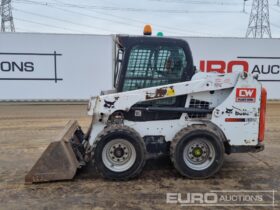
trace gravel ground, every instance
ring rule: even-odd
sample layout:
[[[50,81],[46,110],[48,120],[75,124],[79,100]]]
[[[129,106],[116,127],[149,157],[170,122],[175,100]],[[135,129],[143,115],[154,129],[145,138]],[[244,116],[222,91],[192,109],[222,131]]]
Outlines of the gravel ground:
[[[24,177],[47,146],[57,136],[69,119],[77,119],[85,131],[90,122],[90,118],[86,114],[86,105],[0,105],[0,209],[92,209],[96,210],[109,209],[188,209],[177,204],[166,204],[166,193],[197,193],[206,193],[212,190],[275,190],[275,209],[279,208],[280,190],[280,117],[280,103],[270,103],[268,107],[266,137],[265,142],[266,146],[265,151],[258,153],[234,154],[227,156],[221,171],[212,178],[205,180],[190,180],[182,177],[175,171],[168,158],[149,161],[139,178],[126,182],[115,182],[104,180],[94,171],[90,165],[78,172],[73,181],[57,182],[32,185],[24,185]],[[234,207],[234,209],[255,209],[256,207]],[[211,207],[193,207],[190,209],[211,209]],[[227,209],[230,207],[222,206],[213,209]],[[257,207],[260,209],[268,209],[273,207]],[[272,198],[272,194],[267,193],[268,197]]]

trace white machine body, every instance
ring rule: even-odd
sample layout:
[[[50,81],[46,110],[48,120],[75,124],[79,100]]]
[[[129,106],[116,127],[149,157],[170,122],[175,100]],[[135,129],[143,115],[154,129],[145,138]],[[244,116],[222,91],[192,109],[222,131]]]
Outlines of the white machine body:
[[[180,130],[190,125],[197,124],[212,123],[220,128],[229,144],[233,146],[258,145],[259,125],[262,84],[252,75],[248,75],[245,73],[220,74],[216,73],[204,73],[200,72],[195,74],[190,81],[142,89],[93,97],[90,100],[88,108],[88,114],[93,116],[93,121],[89,141],[92,146],[97,136],[107,125],[109,117],[114,113],[118,111],[126,112],[130,110],[132,106],[140,102],[155,100],[183,95],[187,95],[185,108],[189,108],[193,101],[205,101],[210,104],[208,108],[213,111],[202,117],[190,117],[188,113],[183,113],[179,119],[175,120],[165,120],[137,122],[124,120],[123,124],[135,129],[142,137],[152,135],[157,135],[164,136],[166,142],[171,141]],[[141,115],[141,110],[135,109],[135,116]],[[198,103],[196,107],[200,106]]]

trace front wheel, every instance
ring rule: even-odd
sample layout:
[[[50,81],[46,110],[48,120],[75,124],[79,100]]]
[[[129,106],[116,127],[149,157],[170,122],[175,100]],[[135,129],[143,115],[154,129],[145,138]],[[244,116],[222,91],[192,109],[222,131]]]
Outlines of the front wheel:
[[[197,125],[195,126],[191,126],[183,129],[176,135],[171,144],[170,153],[171,151],[171,159],[175,168],[184,176],[195,179],[200,179],[207,178],[215,174],[221,167],[223,163],[224,157],[224,146],[218,134],[213,130],[204,126]]]
[[[125,126],[112,126],[103,130],[98,137],[94,147],[94,158],[95,164],[99,172],[106,178],[114,180],[125,180],[133,178],[137,176],[142,170],[145,164],[145,145],[142,139],[137,132],[130,128]]]

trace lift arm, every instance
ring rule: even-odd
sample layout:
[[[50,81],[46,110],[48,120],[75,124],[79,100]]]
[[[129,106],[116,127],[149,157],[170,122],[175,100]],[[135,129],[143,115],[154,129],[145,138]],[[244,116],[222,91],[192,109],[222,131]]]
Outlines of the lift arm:
[[[241,73],[223,74],[217,74],[197,73],[192,79],[191,81],[184,82],[142,89],[124,92],[93,97],[90,99],[88,110],[88,114],[97,116],[97,118],[107,116],[118,110],[129,111],[133,105],[139,102],[149,101],[154,100],[179,96],[194,93],[208,91],[212,91],[224,89],[233,88],[235,85],[240,74]]]

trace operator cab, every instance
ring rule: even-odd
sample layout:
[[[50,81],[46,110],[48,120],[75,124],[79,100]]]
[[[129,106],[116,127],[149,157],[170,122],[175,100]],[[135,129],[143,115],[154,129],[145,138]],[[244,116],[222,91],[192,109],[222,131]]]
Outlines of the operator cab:
[[[190,80],[194,73],[192,55],[188,44],[185,40],[161,37],[139,36],[118,36],[116,42],[118,51],[117,52],[117,56],[115,72],[115,87],[118,93],[119,92],[127,91],[174,83]]]
[[[163,85],[176,83],[190,80],[195,72],[191,51],[187,42],[183,40],[171,38],[144,36],[117,36],[116,40],[117,54],[115,73],[115,88],[117,92],[121,92]],[[125,118],[132,121],[139,121],[169,119],[179,119],[182,113],[165,113],[141,111],[141,115],[136,116],[135,111],[139,107],[185,107],[186,96],[179,96],[166,99],[160,99],[152,101],[148,101],[135,104],[129,112],[125,113]]]

